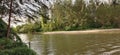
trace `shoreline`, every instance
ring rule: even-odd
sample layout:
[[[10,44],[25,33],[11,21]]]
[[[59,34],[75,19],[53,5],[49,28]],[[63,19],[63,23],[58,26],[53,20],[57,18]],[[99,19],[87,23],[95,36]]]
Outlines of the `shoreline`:
[[[95,33],[120,33],[120,29],[94,29],[92,30],[84,30],[72,31],[58,31],[48,32],[44,32],[41,34],[82,34]]]

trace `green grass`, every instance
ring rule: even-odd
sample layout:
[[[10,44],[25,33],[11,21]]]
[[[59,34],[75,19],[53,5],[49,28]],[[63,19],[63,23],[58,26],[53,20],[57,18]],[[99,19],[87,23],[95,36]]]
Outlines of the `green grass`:
[[[25,45],[25,44],[20,42],[16,42],[12,40],[4,38],[1,38],[0,41],[0,55],[36,55],[36,53]]]

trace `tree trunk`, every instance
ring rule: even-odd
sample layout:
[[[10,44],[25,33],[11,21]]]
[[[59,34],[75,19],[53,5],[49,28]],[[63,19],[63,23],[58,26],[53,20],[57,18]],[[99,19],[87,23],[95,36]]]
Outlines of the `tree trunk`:
[[[10,34],[10,30],[11,18],[12,10],[12,6],[13,0],[10,0],[10,5],[9,16],[8,24],[7,29],[7,38],[9,38]]]

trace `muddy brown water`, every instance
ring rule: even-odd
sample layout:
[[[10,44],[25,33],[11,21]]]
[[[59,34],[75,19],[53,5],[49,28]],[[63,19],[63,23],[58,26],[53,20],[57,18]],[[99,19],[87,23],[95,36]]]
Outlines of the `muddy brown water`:
[[[36,51],[38,55],[120,55],[120,32],[116,33],[117,32],[109,33],[105,33],[99,32],[101,33],[94,33],[78,34],[43,34],[45,35],[39,34],[20,34],[20,36],[23,41],[24,42],[26,43],[31,42],[31,48],[35,51]]]

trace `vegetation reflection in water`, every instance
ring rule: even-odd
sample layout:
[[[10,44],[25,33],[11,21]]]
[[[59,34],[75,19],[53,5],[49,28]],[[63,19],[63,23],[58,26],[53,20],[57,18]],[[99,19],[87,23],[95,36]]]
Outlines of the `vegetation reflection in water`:
[[[26,35],[27,39],[26,41],[31,41],[31,48],[35,50],[39,55],[119,55],[120,53],[119,54],[120,50],[120,33],[97,33],[93,34],[94,33],[90,34],[61,34],[47,35],[35,34],[22,34],[20,35],[25,37],[25,35]]]

